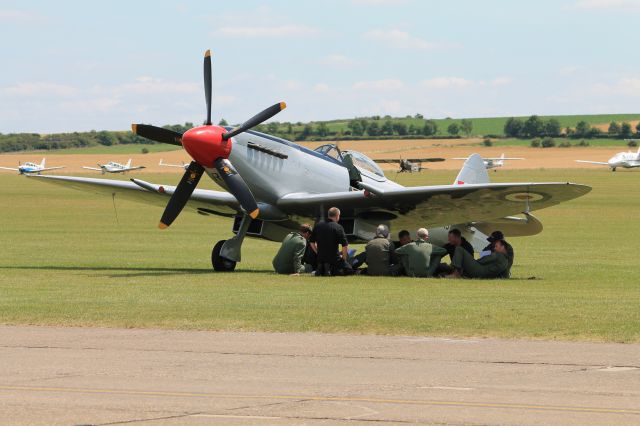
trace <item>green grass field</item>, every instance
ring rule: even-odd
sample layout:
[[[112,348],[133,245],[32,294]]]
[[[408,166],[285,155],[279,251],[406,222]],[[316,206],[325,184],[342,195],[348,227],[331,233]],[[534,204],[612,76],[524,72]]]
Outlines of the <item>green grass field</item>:
[[[585,197],[538,213],[546,228],[539,236],[511,239],[517,254],[511,281],[493,281],[355,277],[329,278],[277,276],[271,272],[270,261],[278,246],[265,241],[247,239],[237,273],[218,274],[211,271],[209,257],[212,243],[230,236],[230,221],[184,213],[169,230],[161,231],[156,228],[162,209],[124,201],[117,202],[117,222],[111,198],[63,188],[15,175],[1,175],[0,231],[0,323],[21,324],[228,330],[305,331],[583,340],[629,342],[640,342],[640,285],[637,275],[637,253],[640,248],[640,229],[634,221],[640,202],[638,195],[639,173],[635,171],[575,170],[500,171],[490,175],[494,181],[573,181],[591,185],[595,189]],[[430,172],[400,176],[404,185],[448,183],[456,176],[454,171]],[[178,176],[170,174],[144,177],[148,181],[174,184]]]

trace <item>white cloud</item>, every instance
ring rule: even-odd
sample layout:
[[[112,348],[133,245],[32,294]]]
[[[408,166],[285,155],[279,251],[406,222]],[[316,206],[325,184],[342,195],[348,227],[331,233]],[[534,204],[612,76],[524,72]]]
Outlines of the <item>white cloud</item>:
[[[314,85],[313,90],[318,93],[325,93],[329,92],[330,88],[331,87],[327,84],[323,83],[318,83]]]
[[[390,46],[394,48],[412,50],[429,50],[450,48],[457,47],[457,45],[437,42],[431,42],[418,37],[412,36],[408,32],[395,29],[390,30],[374,30],[366,32],[361,36],[366,40],[375,41]]]
[[[319,34],[319,30],[312,27],[300,25],[276,25],[270,26],[265,25],[261,26],[234,26],[222,27],[214,33],[217,34],[228,37],[237,38],[260,38],[264,37],[268,38],[297,37],[311,36]]]
[[[407,4],[410,2],[407,0],[351,0],[352,3],[358,5],[365,5],[369,6],[382,5],[391,5],[395,6]]]
[[[290,91],[297,91],[301,90],[304,86],[300,81],[294,80],[284,80],[286,81],[282,81],[279,85],[283,90]]]
[[[640,1],[636,0],[579,0],[574,5],[575,8],[586,10],[620,10],[625,11],[636,10],[640,10]]]
[[[383,80],[367,81],[363,81],[357,82],[353,84],[353,89],[358,90],[388,91],[395,90],[399,90],[403,88],[405,84],[401,81],[396,79],[381,79]]]
[[[426,80],[423,80],[420,85],[427,88],[438,89],[456,88],[460,88],[467,87],[473,84],[473,82],[469,80],[459,77],[438,77]]]
[[[338,68],[349,68],[360,64],[360,62],[350,57],[344,55],[338,54],[330,54],[319,60],[320,64]]]
[[[576,74],[580,69],[580,67],[576,66],[566,66],[559,69],[558,72],[561,76],[571,76]]]
[[[444,77],[437,77],[421,81],[419,86],[430,89],[455,89],[473,87],[498,87],[510,84],[513,81],[507,77],[498,77],[488,81],[484,80],[471,80],[460,77],[452,76],[446,76]]]
[[[10,96],[25,97],[38,97],[50,95],[57,96],[69,96],[73,95],[77,92],[76,88],[70,86],[44,82],[29,82],[25,83],[21,83],[11,86],[0,88],[0,93]]]
[[[22,22],[29,21],[34,21],[43,20],[44,17],[36,13],[19,10],[8,10],[0,10],[0,21],[6,21],[4,22],[14,21],[18,21]]]
[[[110,94],[116,96],[125,95],[129,93],[150,95],[151,94],[176,93],[181,94],[189,94],[203,91],[201,83],[185,82],[175,82],[149,76],[139,76],[134,82],[111,86],[94,86],[91,90],[92,93],[103,94]]]

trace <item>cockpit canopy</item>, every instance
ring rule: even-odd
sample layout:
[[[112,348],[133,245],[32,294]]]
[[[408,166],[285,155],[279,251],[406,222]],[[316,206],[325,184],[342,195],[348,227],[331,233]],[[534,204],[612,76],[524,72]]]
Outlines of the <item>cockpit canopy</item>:
[[[344,157],[349,156],[351,159],[354,166],[362,173],[371,177],[379,179],[385,177],[384,173],[380,167],[375,162],[365,155],[357,151],[347,150],[342,151],[334,144],[328,144],[317,147],[314,151],[332,158],[344,164]]]

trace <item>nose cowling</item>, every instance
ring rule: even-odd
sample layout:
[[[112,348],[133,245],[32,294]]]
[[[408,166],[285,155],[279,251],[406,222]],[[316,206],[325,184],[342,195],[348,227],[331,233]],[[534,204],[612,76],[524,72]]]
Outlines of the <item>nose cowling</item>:
[[[232,143],[231,139],[223,140],[222,135],[227,131],[219,126],[201,126],[186,131],[182,137],[182,144],[184,148],[193,159],[202,166],[210,168],[214,166],[214,162],[219,158],[228,158],[232,148]]]

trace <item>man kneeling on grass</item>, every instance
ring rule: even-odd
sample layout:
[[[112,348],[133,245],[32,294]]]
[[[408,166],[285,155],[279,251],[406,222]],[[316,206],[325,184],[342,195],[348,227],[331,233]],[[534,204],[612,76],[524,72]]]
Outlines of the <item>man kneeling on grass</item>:
[[[509,268],[509,261],[507,255],[506,244],[504,240],[495,240],[493,248],[494,252],[477,260],[461,246],[456,247],[452,259],[451,265],[454,269],[453,273],[445,277],[448,278],[477,278],[492,279],[504,277]]]
[[[311,227],[307,224],[302,224],[298,232],[292,232],[285,237],[279,250],[272,262],[275,272],[279,274],[298,274],[306,272],[311,272],[311,270],[306,270],[303,260],[307,246],[307,242],[310,237],[312,232]]]

